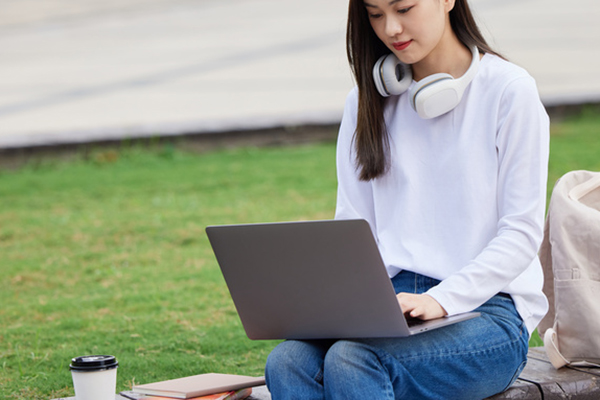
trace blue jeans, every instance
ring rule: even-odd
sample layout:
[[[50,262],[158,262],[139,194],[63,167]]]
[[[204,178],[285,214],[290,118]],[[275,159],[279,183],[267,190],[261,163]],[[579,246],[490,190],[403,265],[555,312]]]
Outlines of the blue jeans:
[[[274,400],[299,399],[303,400],[320,399],[482,399],[503,391],[511,385],[526,365],[529,334],[510,297],[506,295],[497,295],[476,310],[483,314],[477,318],[406,338],[374,338],[335,340],[286,341],[279,344],[268,357],[265,374],[268,387]],[[392,279],[396,292],[423,293],[440,282],[414,273],[403,271]]]

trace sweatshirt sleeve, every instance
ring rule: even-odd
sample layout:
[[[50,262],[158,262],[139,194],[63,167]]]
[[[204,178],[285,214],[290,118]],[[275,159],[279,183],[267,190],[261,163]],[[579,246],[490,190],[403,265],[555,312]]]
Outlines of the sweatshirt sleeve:
[[[496,235],[480,253],[465,266],[445,279],[437,286],[426,292],[437,300],[450,315],[475,309],[497,293],[504,291],[521,275],[525,276],[528,268],[535,268],[537,255],[542,239],[546,197],[547,172],[549,151],[549,119],[540,101],[534,79],[528,76],[521,76],[508,83],[500,100],[497,121],[496,149],[498,161],[497,182],[497,205],[498,219]]]
[[[375,230],[375,224],[372,189],[371,183],[359,180],[356,160],[356,153],[354,149],[354,139],[356,127],[358,100],[358,89],[355,87],[347,96],[339,132],[336,153],[337,181],[338,179],[337,199],[335,217],[337,219],[364,219],[368,221],[372,229]]]

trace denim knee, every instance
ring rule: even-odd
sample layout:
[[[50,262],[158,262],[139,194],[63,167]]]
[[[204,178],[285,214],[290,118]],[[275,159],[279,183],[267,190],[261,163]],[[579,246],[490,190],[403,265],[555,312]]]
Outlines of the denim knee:
[[[354,368],[361,368],[366,362],[376,364],[380,363],[379,362],[378,356],[367,346],[360,342],[349,340],[339,340],[333,344],[327,353],[325,359],[325,368],[330,371],[334,371],[344,369],[350,370]]]
[[[355,399],[370,398],[376,393],[382,394],[376,398],[387,399],[394,399],[394,392],[390,379],[390,374],[376,350],[361,342],[348,340],[340,340],[330,347],[325,358],[324,373],[325,390],[329,399]]]
[[[291,340],[282,342],[272,350],[267,359],[265,370],[265,375],[267,379],[272,378],[275,376],[281,377],[291,373],[298,369],[308,369],[310,364],[317,363],[318,365],[318,360],[311,359],[312,353],[308,345],[301,341],[295,341]]]
[[[266,375],[269,375],[269,371],[275,371],[287,368],[290,358],[287,354],[288,352],[284,347],[288,346],[282,346],[283,343],[281,343],[272,350],[267,359],[265,367],[265,371]]]
[[[323,399],[323,361],[329,344],[325,341],[298,341],[290,340],[281,343],[269,354],[265,369],[265,376],[267,385],[273,397],[277,399],[305,399]]]

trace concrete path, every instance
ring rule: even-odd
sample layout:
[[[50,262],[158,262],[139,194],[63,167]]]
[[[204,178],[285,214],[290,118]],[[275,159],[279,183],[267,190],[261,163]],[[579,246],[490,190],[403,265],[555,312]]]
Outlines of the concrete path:
[[[309,124],[339,123],[345,96],[353,85],[345,55],[345,25],[347,0],[99,0],[0,0],[0,148],[95,141],[117,138],[214,132]],[[600,102],[600,23],[600,2],[593,0],[562,1],[554,0],[470,0],[488,40],[511,60],[527,68],[537,80],[543,101],[548,105],[594,102]]]

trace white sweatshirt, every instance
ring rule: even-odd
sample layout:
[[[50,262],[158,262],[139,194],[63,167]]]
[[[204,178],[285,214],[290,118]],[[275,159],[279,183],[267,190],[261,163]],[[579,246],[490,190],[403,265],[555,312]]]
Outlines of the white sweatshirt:
[[[441,280],[441,284],[426,292],[440,303],[449,315],[473,310],[499,292],[510,294],[531,335],[549,307],[542,292],[543,276],[537,253],[543,237],[549,143],[549,119],[540,101],[535,83],[525,70],[495,56],[487,54],[481,60],[478,73],[467,89],[460,104],[447,114],[429,120],[421,119],[411,107],[407,93],[387,99],[384,115],[390,140],[390,169],[385,175],[369,182],[359,181],[353,137],[356,125],[358,92],[356,88],[348,95],[339,134],[337,152],[338,191],[336,219],[362,218],[370,223],[390,278],[404,269]]]

